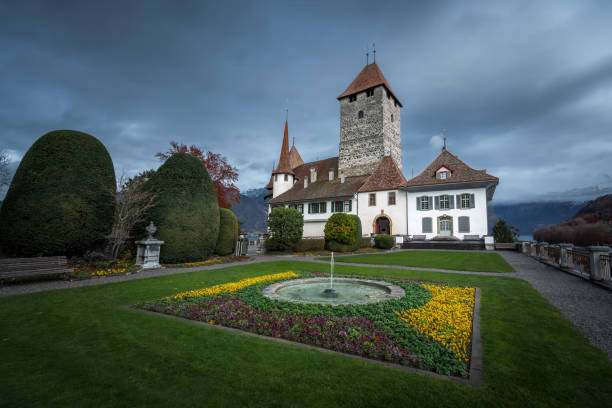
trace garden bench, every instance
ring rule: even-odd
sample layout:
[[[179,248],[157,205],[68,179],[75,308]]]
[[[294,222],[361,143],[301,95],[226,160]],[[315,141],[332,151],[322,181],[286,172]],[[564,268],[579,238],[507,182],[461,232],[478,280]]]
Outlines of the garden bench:
[[[426,240],[426,235],[413,235],[412,238],[413,241],[422,241]]]
[[[0,259],[0,284],[6,280],[11,278],[37,276],[64,274],[70,273],[73,269],[68,267],[66,256],[54,256],[50,257],[16,258]]]

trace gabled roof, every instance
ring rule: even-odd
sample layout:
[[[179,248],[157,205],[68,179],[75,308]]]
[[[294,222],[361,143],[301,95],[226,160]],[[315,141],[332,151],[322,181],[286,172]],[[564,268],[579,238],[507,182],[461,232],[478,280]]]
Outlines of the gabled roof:
[[[483,181],[490,181],[496,184],[500,181],[498,178],[486,173],[486,170],[477,170],[470,167],[456,156],[452,154],[444,148],[441,153],[436,157],[422,173],[407,181],[404,185],[406,187],[442,184],[448,184],[464,182]],[[436,171],[443,166],[447,168],[451,171],[451,177],[447,179],[436,179]]]
[[[318,199],[326,199],[338,197],[349,197],[355,194],[368,177],[366,176],[350,177],[346,177],[343,184],[338,176],[338,157],[330,158],[304,164],[294,169],[295,176],[297,180],[291,189],[269,201],[270,204],[276,204],[292,202],[310,201]],[[313,167],[317,173],[317,181],[313,183],[310,182],[310,172]],[[334,169],[334,180],[329,181],[329,170]],[[304,179],[308,179],[308,186],[304,189]]]
[[[390,156],[384,156],[381,160],[373,172],[368,178],[364,184],[359,188],[358,192],[366,192],[388,190],[394,190],[406,184],[408,180],[406,180],[394,159]]]
[[[292,169],[294,169],[299,166],[303,164],[304,164],[304,162],[299,153],[295,145],[291,148],[290,153],[290,165]]]
[[[403,105],[395,95],[390,86],[376,62],[372,62],[374,63],[366,65],[363,69],[342,94],[336,98],[339,99],[358,93],[379,85],[384,85],[401,107]]]
[[[283,173],[293,174],[292,168],[290,162],[289,140],[288,135],[288,123],[286,120],[285,124],[283,140],[281,149],[280,156],[277,168],[273,170],[272,174]]]

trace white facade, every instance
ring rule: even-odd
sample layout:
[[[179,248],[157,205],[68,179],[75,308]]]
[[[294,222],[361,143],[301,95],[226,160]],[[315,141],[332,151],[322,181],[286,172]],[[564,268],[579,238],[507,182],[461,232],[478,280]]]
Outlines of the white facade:
[[[390,222],[390,231],[391,235],[408,235],[406,216],[407,218],[406,207],[406,192],[401,190],[385,190],[382,191],[358,193],[358,206],[359,214],[362,224],[362,233],[366,236],[376,232],[375,225],[377,219],[381,217],[387,217]],[[389,193],[395,193],[395,205],[389,205]],[[370,194],[375,194],[376,198],[376,205],[370,205]]]
[[[294,182],[294,175],[290,174],[278,173],[273,175],[273,198],[289,190],[293,186]]]
[[[443,189],[431,191],[426,191],[408,192],[408,204],[407,208],[408,216],[408,235],[412,236],[417,235],[425,235],[426,239],[430,239],[441,234],[439,228],[440,217],[450,217],[452,229],[451,235],[460,239],[464,239],[465,235],[477,235],[481,237],[488,234],[487,207],[487,199],[486,188],[459,189]],[[435,196],[439,197],[445,195],[454,197],[453,208],[443,209],[435,209]],[[422,197],[424,196],[433,197],[433,208],[426,210],[417,209],[417,197]],[[473,195],[474,201],[473,208],[461,208],[461,202],[457,203],[457,195],[466,194]],[[459,217],[469,217],[469,230],[466,232],[459,232]],[[423,232],[423,218],[431,218],[431,232]]]

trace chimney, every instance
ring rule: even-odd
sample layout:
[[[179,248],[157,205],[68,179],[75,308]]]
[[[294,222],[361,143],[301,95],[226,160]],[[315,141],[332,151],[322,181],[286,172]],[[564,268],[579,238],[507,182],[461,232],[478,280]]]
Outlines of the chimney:
[[[306,178],[308,177],[304,178],[304,188],[307,188],[308,186],[308,178]]]
[[[329,169],[329,181],[333,181],[334,177],[334,169]]]
[[[317,178],[317,175],[316,168],[312,168],[310,169],[310,173],[311,183],[312,183],[316,182]]]

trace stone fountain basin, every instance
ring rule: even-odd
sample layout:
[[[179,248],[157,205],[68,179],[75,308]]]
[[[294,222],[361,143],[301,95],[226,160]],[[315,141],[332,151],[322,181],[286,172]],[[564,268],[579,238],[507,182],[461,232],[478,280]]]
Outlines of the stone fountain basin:
[[[334,287],[338,292],[338,297],[326,297],[323,293],[324,289],[329,287],[330,278],[302,278],[274,283],[264,288],[262,294],[271,300],[282,300],[297,303],[309,303],[335,305],[346,305],[350,304],[357,305],[380,302],[403,297],[405,293],[404,289],[388,282],[354,278],[334,278]]]

